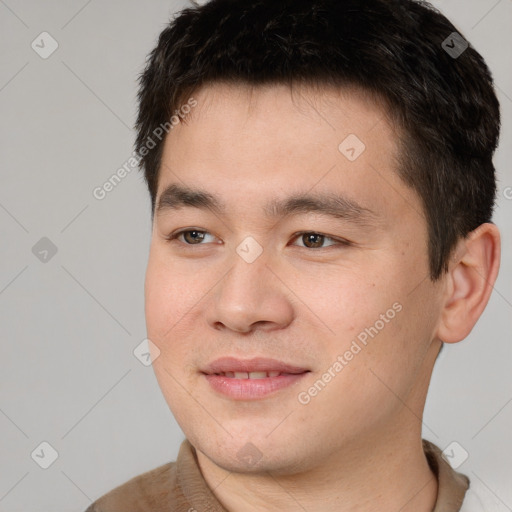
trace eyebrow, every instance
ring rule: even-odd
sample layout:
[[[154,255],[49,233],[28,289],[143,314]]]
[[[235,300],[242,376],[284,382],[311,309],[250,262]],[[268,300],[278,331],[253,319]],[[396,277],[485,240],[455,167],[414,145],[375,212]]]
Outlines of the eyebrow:
[[[264,207],[263,211],[267,217],[273,219],[308,213],[317,213],[363,225],[376,225],[379,217],[374,211],[362,206],[352,199],[333,193],[299,193],[283,199],[271,199]],[[172,184],[164,189],[159,198],[156,209],[157,215],[185,207],[192,207],[204,210],[209,210],[220,216],[224,215],[226,211],[226,205],[220,198],[204,190],[191,188],[177,184]]]

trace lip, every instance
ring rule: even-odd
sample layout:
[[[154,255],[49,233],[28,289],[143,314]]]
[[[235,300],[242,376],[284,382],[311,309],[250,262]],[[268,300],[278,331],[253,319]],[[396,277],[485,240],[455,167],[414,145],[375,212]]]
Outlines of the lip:
[[[264,371],[268,372],[273,371],[277,371],[288,374],[300,374],[309,371],[307,368],[291,365],[275,359],[257,357],[250,359],[240,359],[233,357],[223,357],[213,361],[204,368],[203,373],[211,375],[212,374],[231,372],[251,372]]]
[[[232,357],[224,357],[211,362],[202,372],[213,390],[234,400],[255,400],[263,398],[292,385],[302,379],[310,370],[274,359],[258,358],[243,360]],[[224,375],[218,375],[227,372],[281,372],[278,376],[259,378],[255,379],[228,377]]]

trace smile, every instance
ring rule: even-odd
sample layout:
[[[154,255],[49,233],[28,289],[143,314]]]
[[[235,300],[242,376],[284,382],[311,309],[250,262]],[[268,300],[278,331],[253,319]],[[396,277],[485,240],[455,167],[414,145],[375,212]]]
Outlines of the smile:
[[[201,372],[212,390],[216,393],[235,400],[255,400],[274,395],[279,391],[291,386],[303,378],[310,370],[300,366],[275,359],[259,357],[248,359],[241,359],[229,356],[219,358],[204,367]]]

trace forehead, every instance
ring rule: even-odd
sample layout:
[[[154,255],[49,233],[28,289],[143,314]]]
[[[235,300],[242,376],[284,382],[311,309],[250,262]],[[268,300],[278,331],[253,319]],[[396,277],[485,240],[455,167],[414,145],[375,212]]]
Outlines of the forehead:
[[[236,109],[239,118],[255,122],[261,115],[269,130],[279,119],[284,124],[292,114],[313,128],[320,123],[334,131],[338,131],[339,115],[343,116],[345,123],[362,134],[379,124],[381,129],[394,130],[387,114],[388,110],[385,103],[374,94],[357,87],[338,87],[315,84],[301,84],[293,83],[289,86],[275,83],[263,84],[233,83],[220,81],[206,84],[200,87],[192,94],[198,105],[182,118],[181,126],[196,121],[207,122],[219,117],[219,110],[229,111],[232,115]],[[181,103],[185,104],[189,98],[182,98]],[[293,130],[291,126],[287,126],[288,130]],[[238,119],[232,118],[233,124]],[[281,118],[282,113],[287,118]]]
[[[179,182],[186,186],[199,185],[234,201],[243,201],[284,196],[285,191],[342,192],[345,197],[359,199],[358,203],[376,210],[389,210],[399,217],[404,209],[413,209],[421,215],[421,207],[415,194],[397,175],[398,136],[389,120],[385,109],[372,97],[360,90],[278,85],[272,84],[253,86],[238,84],[215,83],[204,86],[191,95],[197,104],[170,133],[165,141],[157,196],[172,183]]]

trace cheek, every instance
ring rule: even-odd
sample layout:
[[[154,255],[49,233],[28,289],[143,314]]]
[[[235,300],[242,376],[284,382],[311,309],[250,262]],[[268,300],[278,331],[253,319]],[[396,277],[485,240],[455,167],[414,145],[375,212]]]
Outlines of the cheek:
[[[362,271],[339,266],[326,269],[320,267],[297,273],[292,278],[294,292],[299,299],[314,315],[316,324],[320,320],[325,329],[325,335],[331,334],[339,340],[346,339],[347,335],[358,334],[361,330],[372,325],[379,319],[379,315],[392,307],[398,293],[393,290],[393,285],[382,281],[383,272],[376,272],[367,267]]]
[[[194,369],[189,364],[193,356],[202,345],[202,334],[205,328],[203,311],[208,302],[208,295],[214,283],[218,280],[217,273],[209,267],[199,272],[197,268],[197,262],[194,266],[184,261],[176,260],[172,261],[167,255],[164,248],[155,247],[150,253],[145,279],[145,313],[147,336],[158,348],[159,354],[153,364],[157,376],[167,388],[174,388],[177,384],[166,372],[166,370],[174,376],[180,375],[180,383],[194,377]]]
[[[148,331],[160,338],[164,337],[180,319],[184,318],[192,306],[196,302],[201,291],[198,279],[194,279],[194,274],[185,270],[179,265],[166,258],[161,249],[151,248],[145,279],[145,314]]]
[[[168,313],[174,310],[173,297],[176,297],[176,289],[177,281],[170,279],[171,269],[165,267],[160,265],[153,249],[150,254],[146,271],[145,282],[145,313],[148,333],[154,336],[166,326],[162,324],[167,317]],[[160,333],[160,336],[164,333]]]
[[[185,376],[187,372],[185,364],[190,353],[190,341],[185,334],[186,324],[186,316],[191,307],[194,298],[190,295],[189,279],[178,268],[165,258],[165,254],[152,248],[149,256],[145,279],[145,313],[147,332],[147,336],[157,348],[153,350],[153,354],[159,354],[153,360],[152,366],[167,403],[173,412],[186,409],[185,405],[190,398],[189,392],[190,384]]]
[[[368,383],[377,377],[368,374],[370,367],[401,388],[406,384],[399,382],[406,367],[413,368],[418,365],[430,339],[433,316],[421,299],[422,289],[416,290],[420,297],[410,294],[410,274],[385,272],[387,265],[372,268],[366,267],[364,272],[339,269],[328,277],[319,273],[307,279],[296,277],[297,295],[302,298],[307,307],[321,322],[316,319],[316,324],[325,327],[322,345],[329,363],[334,363],[340,354],[352,369],[345,377]],[[316,282],[318,286],[310,286]]]

